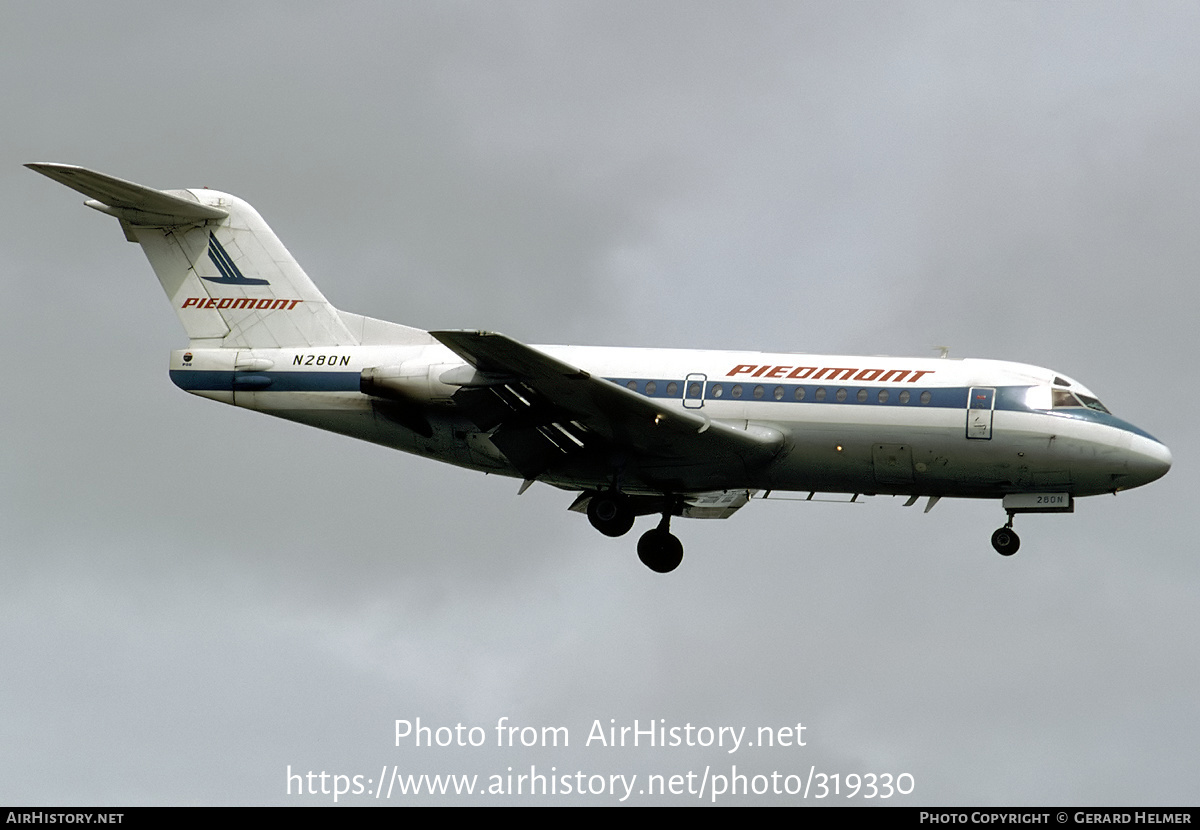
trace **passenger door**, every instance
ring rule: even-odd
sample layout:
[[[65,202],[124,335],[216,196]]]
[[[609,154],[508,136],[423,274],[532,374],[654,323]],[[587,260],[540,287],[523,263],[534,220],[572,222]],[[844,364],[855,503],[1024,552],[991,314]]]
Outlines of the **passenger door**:
[[[995,398],[995,388],[973,387],[969,389],[967,407],[966,438],[971,439],[989,440],[992,436],[993,415]]]

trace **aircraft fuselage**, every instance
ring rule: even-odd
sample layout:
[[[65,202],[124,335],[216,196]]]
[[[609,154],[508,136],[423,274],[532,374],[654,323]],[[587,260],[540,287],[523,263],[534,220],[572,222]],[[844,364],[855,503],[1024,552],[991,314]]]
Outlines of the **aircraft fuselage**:
[[[1052,407],[1054,388],[1094,397],[1083,387],[1048,369],[999,361],[812,355],[568,346],[535,346],[541,351],[649,398],[665,412],[685,409],[742,430],[751,425],[777,430],[785,436],[782,448],[765,464],[707,464],[705,459],[641,459],[625,470],[623,488],[629,493],[736,489],[997,498],[1011,493],[1064,492],[1076,497],[1114,492],[1147,483],[1166,471],[1171,456],[1154,437],[1104,411],[1083,406]],[[441,345],[296,349],[191,349],[172,353],[171,377],[182,389],[202,396],[473,469],[521,478],[525,476],[455,402],[462,373],[471,369],[456,353]],[[562,447],[538,478],[569,489],[597,489],[610,485],[614,466],[610,450],[594,455],[560,435]],[[363,393],[363,371],[392,366],[392,386]]]

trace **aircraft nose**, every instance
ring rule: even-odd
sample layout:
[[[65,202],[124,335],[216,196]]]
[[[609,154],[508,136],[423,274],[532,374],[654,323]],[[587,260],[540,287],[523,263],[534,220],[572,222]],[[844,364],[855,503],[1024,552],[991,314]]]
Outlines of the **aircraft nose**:
[[[1171,467],[1172,457],[1168,448],[1157,440],[1137,436],[1132,443],[1128,463],[1128,471],[1135,483],[1131,486],[1138,486],[1149,483],[1165,475]]]

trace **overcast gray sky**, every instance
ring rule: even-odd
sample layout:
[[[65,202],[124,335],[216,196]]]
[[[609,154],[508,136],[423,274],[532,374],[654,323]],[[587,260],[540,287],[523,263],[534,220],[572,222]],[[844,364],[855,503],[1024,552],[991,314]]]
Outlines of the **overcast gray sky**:
[[[6,381],[0,418],[0,803],[62,804],[326,804],[330,798],[287,796],[286,768],[377,778],[385,764],[413,773],[636,774],[816,772],[912,774],[916,791],[896,804],[1196,804],[1199,760],[1195,437],[1183,427],[1194,408],[1200,161],[1200,7],[1190,3],[208,3],[202,10],[147,2],[0,5],[1,328]],[[610,541],[566,509],[571,495],[449,467],[184,395],[167,380],[167,352],[186,343],[141,251],[72,192],[21,167],[27,161],[73,162],[160,188],[210,186],[250,200],[338,307],[426,328],[492,328],[529,342],[821,351],[989,357],[1047,365],[1087,383],[1115,413],[1160,437],[1175,453],[1172,473],[1144,490],[1080,501],[1075,515],[1021,517],[1022,551],[1006,561],[987,542],[1004,515],[996,503],[943,501],[928,515],[885,497],[863,505],[751,504],[727,522],[677,521],[687,559],[667,578],[637,562],[633,536]],[[804,748],[614,748],[583,745],[593,721],[749,728],[806,725]],[[395,719],[488,728],[489,746],[473,749],[395,747]],[[518,725],[569,727],[569,748],[497,749],[492,728],[501,716]],[[613,804],[614,797],[533,798],[532,803]],[[525,803],[529,799],[475,796],[434,803]],[[632,803],[695,803],[693,798],[632,796]],[[797,799],[748,796],[723,803],[798,803]]]

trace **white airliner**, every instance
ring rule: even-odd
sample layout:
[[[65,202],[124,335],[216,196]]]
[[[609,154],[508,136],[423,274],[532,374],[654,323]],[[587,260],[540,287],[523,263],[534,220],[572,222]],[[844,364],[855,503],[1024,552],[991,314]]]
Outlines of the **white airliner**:
[[[528,346],[495,332],[425,331],[338,310],[329,303],[255,210],[237,197],[207,189],[160,191],[68,164],[34,163],[28,167],[90,197],[86,205],[117,218],[128,240],[140,243],[189,337],[188,347],[171,353],[170,378],[184,391],[473,469],[522,479],[521,492],[537,480],[578,494],[569,509],[585,512],[599,532],[616,537],[629,531],[638,515],[661,514],[661,521],[639,538],[640,560],[656,572],[670,572],[682,561],[682,545],[669,530],[671,517],[726,518],[754,498],[781,492],[907,496],[907,507],[928,496],[926,512],[942,497],[1000,498],[1009,520],[991,536],[994,548],[1007,557],[1019,547],[1012,516],[1025,512],[1073,512],[1075,497],[1116,492],[1155,481],[1171,467],[1170,451],[1148,433],[1112,415],[1088,389],[1062,374],[1035,366],[999,361],[563,346]]]

